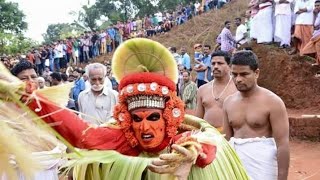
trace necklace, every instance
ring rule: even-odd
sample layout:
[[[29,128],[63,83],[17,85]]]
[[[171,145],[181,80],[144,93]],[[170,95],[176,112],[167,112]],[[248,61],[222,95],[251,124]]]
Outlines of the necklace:
[[[229,85],[232,79],[230,77],[229,80],[227,84],[223,90],[218,97],[215,96],[213,90],[214,92],[214,81],[212,81],[212,96],[213,96],[215,101],[219,101],[221,97],[222,96]]]

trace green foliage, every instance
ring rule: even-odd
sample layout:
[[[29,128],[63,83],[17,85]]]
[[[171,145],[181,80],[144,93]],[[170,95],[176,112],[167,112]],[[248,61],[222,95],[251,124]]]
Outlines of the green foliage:
[[[10,33],[0,33],[0,54],[8,54],[25,53],[31,49],[32,48],[38,46],[37,42],[32,40],[33,39],[23,37],[20,33],[20,35],[14,35]]]
[[[83,10],[84,11],[80,11],[79,14],[78,21],[84,25],[86,27],[90,28],[92,30],[98,29],[97,28],[96,20],[99,20],[100,18],[100,13],[97,9],[95,5],[91,6],[84,5],[82,8]]]
[[[27,29],[27,24],[24,20],[25,16],[23,12],[18,8],[18,4],[16,3],[11,2],[7,2],[4,0],[0,0],[0,54],[12,54],[20,52],[24,52],[31,48],[32,46],[36,45],[36,43],[30,39],[23,37],[22,32]]]
[[[46,43],[50,43],[58,40],[65,39],[68,37],[78,35],[79,33],[79,32],[83,31],[83,28],[74,24],[63,23],[59,23],[57,24],[50,24],[47,28],[45,35],[44,33],[43,35],[45,42]]]
[[[193,1],[187,0],[160,0],[158,4],[158,10],[161,11],[175,10],[176,6],[180,4],[184,4],[185,5],[190,3],[190,2],[194,3]],[[200,4],[202,0],[199,0]]]
[[[119,1],[111,0],[97,0],[95,6],[96,6],[96,10],[102,15],[103,15],[107,16],[112,23],[115,23],[120,20],[121,21],[125,21],[131,18],[135,18],[138,16],[143,17],[146,15],[154,14],[160,11],[162,12],[164,11],[173,10],[175,9],[177,5],[181,3],[186,4],[190,3],[190,0],[124,0],[119,3]]]
[[[0,0],[0,33],[6,32],[17,33],[21,33],[22,31],[27,29],[27,24],[24,20],[25,16],[23,12],[22,11],[18,9],[18,4],[16,3],[11,2],[7,2],[4,0]]]

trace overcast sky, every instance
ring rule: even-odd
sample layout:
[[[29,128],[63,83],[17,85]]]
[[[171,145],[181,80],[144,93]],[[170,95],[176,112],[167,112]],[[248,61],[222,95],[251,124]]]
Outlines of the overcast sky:
[[[88,0],[9,0],[7,1],[17,2],[19,5],[19,9],[23,11],[26,16],[26,21],[28,24],[28,29],[25,35],[35,40],[39,41],[43,40],[42,34],[46,31],[48,25],[51,24],[58,23],[73,22],[73,16],[69,15],[69,12],[74,11],[79,11],[83,5],[88,3]],[[90,0],[91,5],[96,0]]]

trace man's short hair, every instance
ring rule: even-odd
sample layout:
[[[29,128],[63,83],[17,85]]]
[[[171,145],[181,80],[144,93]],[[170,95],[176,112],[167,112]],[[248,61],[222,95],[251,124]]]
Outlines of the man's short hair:
[[[176,53],[177,50],[176,47],[171,47],[170,50],[175,53]]]
[[[46,80],[42,77],[38,77],[38,81],[46,82],[44,81]]]
[[[204,45],[204,47],[209,47],[207,48],[211,49],[211,46],[209,45]]]
[[[238,17],[236,18],[234,19],[237,20],[240,22],[241,22],[241,18],[240,17]]]
[[[320,0],[316,0],[315,3],[316,5],[316,3],[320,3]]]
[[[64,81],[68,81],[68,75],[66,73],[62,73],[61,76],[62,80]]]
[[[238,65],[249,66],[251,70],[255,71],[256,70],[257,70],[259,65],[258,63],[258,59],[256,55],[256,54],[251,51],[245,50],[241,50],[243,51],[239,51],[234,54],[231,59],[231,64],[234,65]]]
[[[60,82],[62,79],[61,74],[58,72],[54,72],[50,74],[51,78],[54,79],[55,79]]]
[[[36,72],[36,68],[35,65],[30,62],[26,60],[22,60],[20,61],[11,69],[11,73],[15,76],[16,76],[21,72],[28,69],[34,69]]]
[[[232,22],[228,21],[225,21],[224,25],[226,25]]]
[[[85,73],[85,71],[83,71],[83,70],[79,68],[75,68],[74,71],[75,71],[80,74],[81,74],[81,75]]]
[[[188,70],[186,70],[181,73],[183,73],[187,72],[189,77],[191,74],[192,73]]]
[[[103,76],[105,77],[107,74],[107,70],[106,66],[100,63],[94,63],[87,65],[85,69],[86,69],[86,72],[85,72],[88,76],[90,79],[90,71],[96,69],[102,69],[103,71]]]
[[[230,61],[231,57],[230,53],[223,51],[219,50],[217,51],[216,51],[211,54],[211,58],[219,56],[224,57],[225,60],[228,65],[230,64]]]

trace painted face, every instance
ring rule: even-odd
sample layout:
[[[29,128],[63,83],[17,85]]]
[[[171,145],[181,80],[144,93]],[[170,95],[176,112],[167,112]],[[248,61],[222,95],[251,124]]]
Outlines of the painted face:
[[[246,92],[251,90],[257,83],[257,79],[259,75],[259,69],[258,69],[254,71],[248,66],[242,65],[232,65],[231,69],[233,80],[235,84],[237,89],[241,92]]]
[[[217,78],[222,78],[226,76],[229,76],[230,71],[230,67],[229,66],[225,60],[223,56],[214,56],[211,61],[212,65],[212,69],[214,77]]]
[[[165,120],[164,120],[162,115],[163,111],[159,109],[154,109],[140,108],[142,109],[137,109],[132,111],[131,114],[132,120],[133,118],[132,126],[135,136],[137,139],[142,148],[147,149],[155,148],[161,144],[165,137]]]

